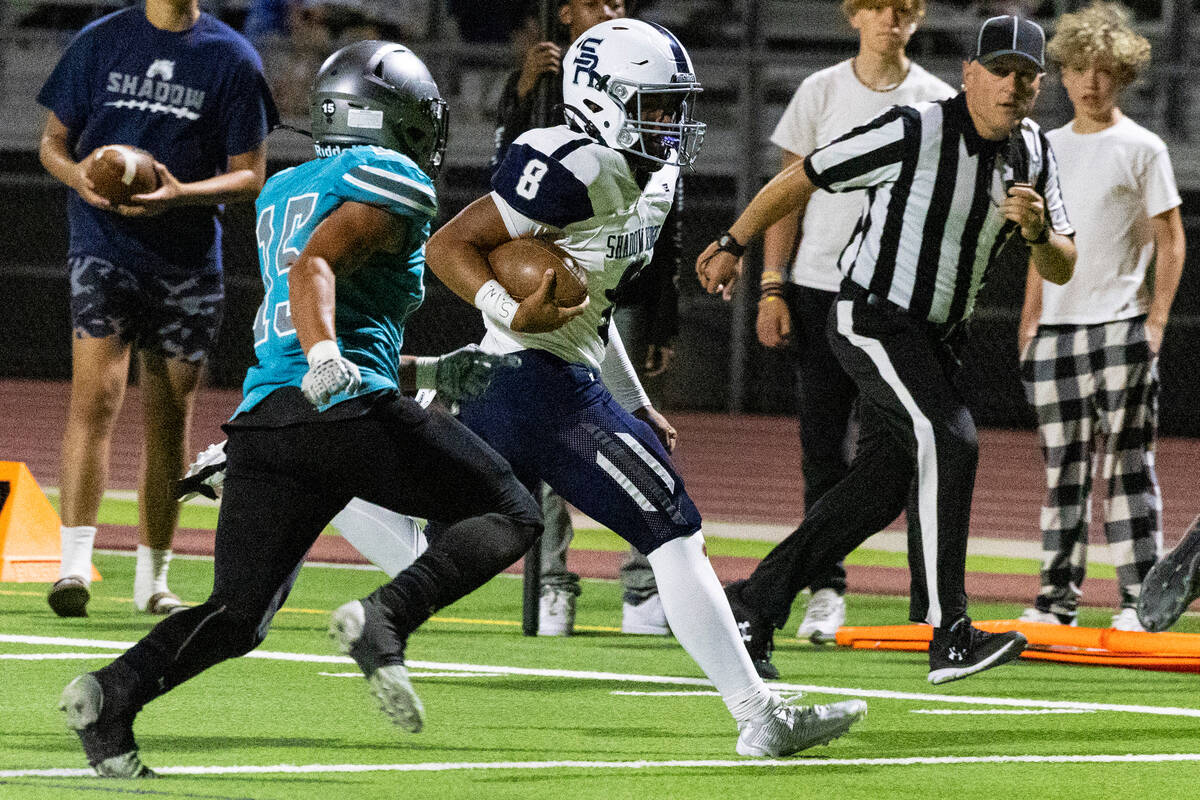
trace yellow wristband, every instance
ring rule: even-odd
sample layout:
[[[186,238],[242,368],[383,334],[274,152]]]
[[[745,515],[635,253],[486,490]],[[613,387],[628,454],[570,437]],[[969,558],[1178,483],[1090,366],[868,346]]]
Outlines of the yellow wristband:
[[[782,271],[776,270],[763,270],[760,282],[764,284],[773,283],[783,283],[783,275]]]
[[[778,295],[769,295],[762,297],[760,297],[759,302],[760,305],[773,301],[783,302],[783,298]]]

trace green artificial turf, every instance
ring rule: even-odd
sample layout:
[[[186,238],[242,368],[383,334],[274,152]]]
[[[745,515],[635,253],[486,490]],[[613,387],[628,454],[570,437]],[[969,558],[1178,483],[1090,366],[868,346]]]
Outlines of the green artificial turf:
[[[71,640],[133,642],[155,622],[131,611],[132,557],[100,554],[96,562],[106,579],[95,585],[89,619],[58,620],[44,604],[45,585],[0,583],[0,797],[9,800],[121,797],[312,799],[520,797],[613,800],[617,798],[728,798],[1043,797],[1186,797],[1193,791],[1200,766],[1196,761],[1121,763],[995,763],[994,757],[1200,753],[1200,717],[1140,710],[1018,715],[932,715],[916,711],[1014,709],[997,703],[1006,698],[1028,699],[1016,708],[1043,711],[1048,701],[1155,707],[1199,708],[1196,675],[1019,662],[938,688],[927,684],[924,654],[855,651],[801,644],[781,630],[775,660],[788,684],[802,684],[814,703],[884,691],[892,696],[867,696],[870,716],[844,738],[783,765],[758,767],[734,754],[736,730],[720,699],[709,695],[647,696],[619,692],[694,692],[705,687],[661,683],[656,676],[702,677],[675,640],[619,635],[620,587],[614,583],[586,579],[578,607],[579,635],[566,639],[526,638],[519,635],[520,581],[502,576],[438,615],[409,640],[408,658],[428,715],[426,730],[413,736],[396,730],[377,711],[354,665],[303,659],[335,653],[324,632],[330,609],[379,585],[380,572],[307,566],[260,651],[299,654],[300,660],[244,658],[221,664],[152,703],[140,715],[136,729],[144,760],[153,767],[272,767],[276,765],[427,765],[427,771],[264,772],[257,774],[168,775],[157,781],[128,782],[75,777],[13,775],[13,771],[85,768],[83,754],[55,706],[61,688],[77,673],[104,665],[111,657],[24,660],[15,656],[116,653],[114,646],[87,647]],[[851,624],[901,624],[907,620],[907,599],[850,595]],[[211,584],[211,561],[179,558],[171,567],[172,587],[189,601],[201,601]],[[927,759],[936,757],[993,759],[979,763],[880,764],[877,759]],[[1019,606],[978,604],[971,609],[977,619],[1012,617]],[[632,768],[628,763],[698,761],[716,763]],[[64,640],[13,642],[12,636],[60,637]],[[945,702],[954,697],[992,698],[992,703]],[[513,669],[566,671],[558,674],[511,674]],[[1189,616],[1177,630],[1200,631]],[[505,762],[504,769],[462,768]],[[861,759],[860,763],[835,765],[832,760]]]

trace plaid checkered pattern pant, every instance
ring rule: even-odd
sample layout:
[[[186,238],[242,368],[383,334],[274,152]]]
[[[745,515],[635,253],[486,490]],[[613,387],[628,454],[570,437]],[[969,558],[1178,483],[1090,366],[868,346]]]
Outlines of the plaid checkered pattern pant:
[[[1022,358],[1021,371],[1027,396],[1037,413],[1048,491],[1041,512],[1043,551],[1040,592],[1036,602],[1038,609],[1072,617],[1076,613],[1086,569],[1087,537],[1091,514],[1091,480],[1098,448],[1102,476],[1108,487],[1104,505],[1105,535],[1114,558],[1123,608],[1135,606],[1143,579],[1161,553],[1161,498],[1154,466],[1158,392],[1157,361],[1147,346],[1143,316],[1101,324],[1042,326]]]

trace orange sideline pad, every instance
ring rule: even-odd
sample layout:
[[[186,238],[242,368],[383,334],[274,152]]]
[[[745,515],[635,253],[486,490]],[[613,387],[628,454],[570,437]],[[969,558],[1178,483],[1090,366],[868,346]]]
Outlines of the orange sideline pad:
[[[58,576],[61,558],[60,518],[38,485],[25,463],[0,461],[0,582],[54,582]],[[101,580],[98,571],[92,566],[92,581]]]
[[[989,632],[1020,631],[1030,641],[1021,658],[1061,662],[1181,672],[1200,672],[1200,634],[1127,632],[1112,629],[1086,628],[1011,620],[974,621],[976,627]],[[837,644],[854,648],[920,652],[927,651],[933,633],[929,625],[842,627],[837,633]]]

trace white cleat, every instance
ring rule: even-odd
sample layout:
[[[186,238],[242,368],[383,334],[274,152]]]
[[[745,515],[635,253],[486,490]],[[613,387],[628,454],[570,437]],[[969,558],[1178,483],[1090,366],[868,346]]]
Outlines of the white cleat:
[[[370,687],[382,710],[396,726],[410,733],[419,733],[423,728],[425,719],[423,704],[414,689],[404,665],[391,665],[378,668],[368,679]]]
[[[665,636],[670,635],[670,630],[660,596],[656,593],[637,604],[624,602],[622,616],[622,633],[628,634]]]
[[[396,725],[407,732],[416,733],[422,730],[424,723],[424,708],[411,683],[404,664],[377,665],[377,651],[372,646],[370,635],[364,636],[367,626],[367,611],[362,602],[355,600],[344,604],[333,613],[328,633],[341,652],[351,655],[364,673],[372,693],[385,715]],[[384,626],[372,626],[378,630]]]
[[[835,642],[838,629],[845,623],[846,613],[845,598],[832,589],[824,588],[813,593],[808,603],[803,621],[797,631],[797,639],[806,639],[817,645]]]
[[[1146,628],[1141,623],[1138,617],[1136,608],[1130,607],[1125,607],[1112,617],[1111,628],[1119,631],[1134,632],[1146,632]]]
[[[760,757],[785,757],[814,746],[826,744],[846,733],[851,726],[866,716],[868,707],[865,701],[855,699],[823,705],[804,706],[796,704],[797,697],[787,701],[779,701],[766,715],[740,724],[736,752],[741,755]]]
[[[1072,627],[1077,627],[1077,619],[1075,615],[1059,614],[1048,611],[1043,611],[1035,607],[1030,607],[1025,609],[1017,620],[1021,622],[1033,622],[1046,624],[1065,625]]]
[[[569,590],[548,586],[542,588],[539,600],[539,613],[538,636],[561,637],[572,636],[576,610],[576,595]]]

